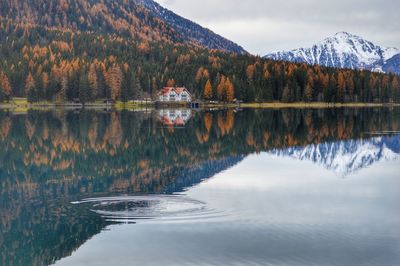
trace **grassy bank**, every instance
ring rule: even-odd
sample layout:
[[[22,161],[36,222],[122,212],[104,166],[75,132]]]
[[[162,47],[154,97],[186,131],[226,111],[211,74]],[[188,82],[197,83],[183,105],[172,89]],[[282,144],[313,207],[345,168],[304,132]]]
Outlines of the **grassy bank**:
[[[24,111],[30,109],[55,108],[76,108],[97,109],[114,109],[118,110],[131,109],[140,109],[147,108],[145,109],[162,108],[185,108],[188,104],[179,104],[175,103],[171,104],[164,104],[157,106],[155,102],[142,102],[134,101],[125,103],[118,101],[113,105],[107,104],[101,101],[99,101],[92,103],[88,103],[84,106],[81,104],[71,103],[59,104],[52,102],[48,102],[28,103],[27,98],[15,98],[8,102],[4,102],[0,103],[0,109],[12,109],[14,112],[19,110]],[[274,102],[267,103],[242,103],[238,104],[224,103],[201,103],[199,108],[258,108],[271,109],[294,108],[357,108],[380,107],[393,107],[400,106],[400,103],[335,103],[315,102],[311,103],[301,102],[290,103]]]
[[[288,103],[274,102],[272,103],[245,103],[240,105],[241,107],[246,108],[341,108],[345,107],[352,108],[375,107],[381,107],[400,106],[400,103],[330,103],[318,102],[308,103],[304,102]]]
[[[232,104],[226,103],[228,104],[220,103],[205,103],[201,104],[201,108],[245,108],[268,109],[274,109],[295,108],[358,108],[381,107],[391,107],[400,106],[400,103],[335,103],[315,102],[311,103],[301,102],[290,103],[274,102],[267,103],[250,103]]]

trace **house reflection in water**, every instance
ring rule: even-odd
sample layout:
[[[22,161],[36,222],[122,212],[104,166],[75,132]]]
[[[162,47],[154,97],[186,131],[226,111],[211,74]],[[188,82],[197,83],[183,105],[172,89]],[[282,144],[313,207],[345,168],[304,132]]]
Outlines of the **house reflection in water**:
[[[188,122],[192,115],[192,111],[189,109],[161,109],[163,110],[159,110],[159,117],[162,123],[167,126],[185,126],[187,122]]]

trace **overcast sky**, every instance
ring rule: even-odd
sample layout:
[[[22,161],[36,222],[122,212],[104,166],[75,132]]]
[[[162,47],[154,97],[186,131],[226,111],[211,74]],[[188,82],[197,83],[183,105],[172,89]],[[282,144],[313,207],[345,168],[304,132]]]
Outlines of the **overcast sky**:
[[[309,46],[340,31],[346,31],[363,37],[381,46],[391,46],[400,48],[400,0],[265,0],[155,0],[165,7],[184,17],[190,19],[239,44],[251,53],[263,55],[269,52]]]

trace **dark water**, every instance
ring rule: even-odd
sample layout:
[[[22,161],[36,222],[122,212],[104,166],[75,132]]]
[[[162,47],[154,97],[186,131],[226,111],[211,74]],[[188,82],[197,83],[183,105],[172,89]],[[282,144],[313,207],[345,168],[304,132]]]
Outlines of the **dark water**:
[[[44,111],[31,111],[26,114],[0,112],[0,265],[281,265],[359,265],[400,266],[400,109],[348,109],[284,110],[162,111],[158,112]]]

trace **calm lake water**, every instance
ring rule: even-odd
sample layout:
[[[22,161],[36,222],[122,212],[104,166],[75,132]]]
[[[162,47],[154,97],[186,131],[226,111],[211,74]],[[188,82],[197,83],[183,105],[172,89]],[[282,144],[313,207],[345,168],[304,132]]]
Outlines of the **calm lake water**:
[[[400,108],[373,109],[225,110],[203,111],[177,110],[117,112],[97,111],[30,111],[26,114],[0,112],[0,265],[267,265],[290,266],[359,265],[400,266]]]

